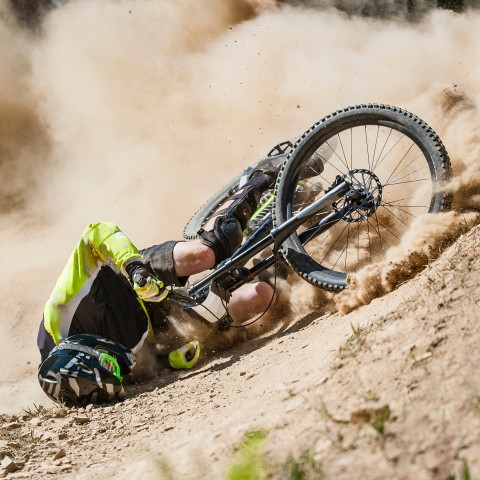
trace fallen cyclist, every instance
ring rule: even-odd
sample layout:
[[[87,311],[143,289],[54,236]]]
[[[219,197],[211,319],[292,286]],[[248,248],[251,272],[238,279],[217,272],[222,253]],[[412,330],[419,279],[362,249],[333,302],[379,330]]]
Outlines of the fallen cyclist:
[[[46,303],[37,341],[41,359],[38,376],[41,387],[51,399],[69,406],[112,401],[124,398],[123,379],[135,366],[135,356],[153,333],[152,326],[165,311],[161,302],[168,302],[169,288],[184,286],[189,276],[212,268],[231,256],[242,242],[242,233],[263,192],[272,186],[275,176],[268,171],[254,170],[243,188],[214,220],[213,228],[202,233],[201,239],[189,241],[170,241],[139,251],[116,225],[109,223],[98,223],[89,225],[69,259]],[[227,297],[212,291],[207,298],[209,302],[208,314],[220,319],[220,325],[227,325],[231,322],[242,323],[264,312],[272,302],[274,295],[273,289],[264,281],[244,285]],[[174,368],[191,368],[198,361],[200,346],[197,340],[169,353],[169,363]]]

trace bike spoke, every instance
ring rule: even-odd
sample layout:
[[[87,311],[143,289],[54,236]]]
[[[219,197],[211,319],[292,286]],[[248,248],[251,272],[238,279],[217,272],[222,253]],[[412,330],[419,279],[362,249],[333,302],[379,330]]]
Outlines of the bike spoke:
[[[348,225],[347,234],[347,241],[346,245],[340,253],[337,259],[333,265],[332,264],[332,269],[336,269],[335,268],[338,262],[341,258],[344,252],[346,252],[347,247],[348,249],[349,237],[349,232],[350,224],[346,224]],[[345,268],[346,270],[346,267]]]
[[[394,234],[391,230],[381,223],[378,219],[377,213],[376,211],[374,215],[378,225],[379,225],[385,230],[393,236],[399,240],[400,240],[398,236]],[[389,247],[391,245],[387,243],[384,237],[385,244],[386,242]]]
[[[413,141],[411,145],[409,148],[406,153],[405,153],[401,159],[397,164],[395,168],[388,178],[385,183],[388,183],[400,165],[401,165],[408,154],[414,145]]]
[[[344,227],[338,235],[334,242],[332,244],[329,249],[324,256],[320,263],[323,263],[335,245],[340,237],[341,237],[343,233],[347,227],[348,224],[344,226]],[[318,250],[319,246],[313,253],[316,253]]]
[[[343,145],[341,138],[339,134],[337,134],[337,136],[339,140],[340,144],[344,159],[345,159],[345,164],[348,170],[348,161],[344,150]]]
[[[311,234],[302,244],[302,245],[306,245],[312,238],[315,238],[318,231],[318,229],[314,229]],[[325,226],[331,225],[335,225],[333,224],[337,223],[337,220],[333,220],[331,221],[326,223]],[[328,238],[331,234],[332,230],[330,230],[329,233],[322,243],[321,241],[320,244],[320,245],[324,243]],[[315,252],[319,250],[318,249],[319,247],[318,246],[316,251],[315,249]],[[305,230],[306,230],[309,228],[307,227]]]
[[[388,208],[384,205],[380,205],[380,207],[384,208],[386,210],[392,215],[400,222],[408,228],[408,225],[402,220],[393,212]]]
[[[350,144],[351,148],[350,149],[350,162],[351,164],[350,169],[353,170],[353,129],[350,129]]]
[[[344,165],[345,165],[348,170],[348,163],[344,163],[343,160],[331,146],[328,142],[329,141],[326,141],[326,145],[330,148],[335,155],[340,161]],[[331,163],[328,163],[336,168],[343,176],[343,172],[337,168]]]
[[[368,141],[367,128],[366,124],[364,129],[365,131],[365,138],[367,154],[368,169],[371,170],[370,157]]]
[[[408,168],[409,166],[418,161],[419,158],[423,156],[423,153],[421,153],[416,157],[406,166],[400,170],[397,174],[398,175]],[[429,166],[427,165],[426,165],[427,167]]]
[[[369,248],[369,258],[371,262],[372,256],[371,246],[370,235],[370,224],[367,218],[367,233]]]
[[[310,202],[301,202],[303,203],[293,204],[292,207],[292,213],[294,214],[301,210],[302,208],[300,207],[304,207],[310,204]]]
[[[387,205],[398,209],[401,210],[401,207],[406,208],[428,208],[428,205],[413,205],[395,204],[391,202],[382,202],[383,205]]]
[[[348,251],[350,236],[350,223],[347,230],[347,243],[345,249],[345,256],[344,269],[346,272],[347,268]]]
[[[357,230],[357,260],[359,263],[360,259],[360,223],[358,223]]]
[[[380,161],[380,159],[382,156],[384,150],[389,140],[393,130],[391,129],[390,128],[389,133],[383,145],[382,150],[381,150],[376,163],[375,162],[372,168],[372,171],[375,171]]]
[[[396,208],[406,214],[416,218],[418,216],[414,214],[410,212],[409,212],[406,210],[404,210],[395,205],[389,205],[388,203],[386,204],[392,207]]]
[[[380,241],[381,248],[383,249],[383,244],[384,242],[387,246],[388,244],[388,243],[383,237],[380,232],[380,229],[381,225],[378,219],[376,212],[372,218],[375,220],[374,221],[376,224],[377,228],[375,228],[375,224],[372,225],[372,227],[375,231]]]
[[[375,169],[379,167],[379,166],[387,157],[393,150],[399,142],[403,139],[404,135],[402,135],[397,141],[385,155],[375,166],[375,167],[370,170],[375,173]]]
[[[321,155],[320,154],[320,158],[324,161],[324,165],[328,165],[334,168],[339,174],[343,176],[344,172],[341,170],[335,165]],[[320,177],[323,179],[329,184],[332,182],[328,180],[322,176]]]
[[[411,175],[412,175],[429,167],[426,165],[414,171],[407,174],[402,177],[396,179],[396,181],[398,181],[408,177]],[[393,181],[393,178],[392,179]]]
[[[431,181],[431,178],[423,178],[421,179],[417,179],[408,181],[400,182],[396,182],[384,184],[383,185],[384,188],[388,186],[397,185],[403,184],[412,183],[423,181]]]
[[[392,200],[389,202],[388,203],[400,202],[401,201],[410,200],[416,198],[415,196],[411,196],[409,197],[402,198],[400,199]]]

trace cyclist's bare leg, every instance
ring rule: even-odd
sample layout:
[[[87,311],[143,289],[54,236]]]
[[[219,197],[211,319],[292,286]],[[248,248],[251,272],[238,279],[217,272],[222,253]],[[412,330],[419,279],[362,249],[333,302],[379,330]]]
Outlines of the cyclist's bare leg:
[[[273,290],[271,286],[264,282],[251,283],[246,284],[234,291],[228,304],[228,311],[233,320],[240,323],[250,319],[263,312],[272,302]],[[202,244],[201,240],[194,240],[187,242],[180,242],[176,244],[173,251],[176,274],[180,277],[186,277],[213,268],[215,261],[215,256],[212,249]]]
[[[241,323],[251,319],[265,311],[275,301],[273,288],[268,284],[264,282],[259,282],[255,283],[248,283],[234,291],[228,305],[228,312],[230,316],[235,323]]]
[[[179,242],[174,246],[173,254],[176,274],[180,277],[186,277],[213,268],[215,261],[215,256],[213,250],[209,247],[203,244],[200,239],[187,242]]]

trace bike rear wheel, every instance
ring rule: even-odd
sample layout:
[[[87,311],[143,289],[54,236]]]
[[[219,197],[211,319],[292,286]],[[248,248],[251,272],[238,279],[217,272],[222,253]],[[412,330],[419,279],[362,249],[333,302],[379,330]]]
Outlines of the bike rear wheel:
[[[448,155],[439,137],[424,121],[407,111],[392,106],[371,104],[351,107],[333,113],[314,125],[299,138],[283,166],[277,181],[273,219],[275,226],[279,226],[294,214],[310,204],[335,182],[336,177],[345,178],[362,197],[357,206],[329,229],[318,235],[308,233],[308,240],[303,235],[303,245],[299,235],[327,213],[322,212],[290,236],[281,246],[281,253],[296,272],[313,285],[337,292],[347,287],[347,274],[381,258],[386,249],[398,243],[415,218],[427,213],[449,210],[452,197],[443,188],[452,174]],[[308,159],[319,152],[324,159],[323,170],[307,177],[302,172]],[[345,199],[334,207],[340,210]],[[325,151],[331,151],[327,157]]]

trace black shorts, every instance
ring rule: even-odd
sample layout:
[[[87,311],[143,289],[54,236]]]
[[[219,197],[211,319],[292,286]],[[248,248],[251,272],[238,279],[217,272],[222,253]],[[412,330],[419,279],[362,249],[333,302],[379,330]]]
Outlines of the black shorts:
[[[149,331],[149,319],[127,279],[116,269],[104,264],[96,277],[88,293],[83,297],[75,311],[67,332],[66,337],[77,334],[93,334],[116,341],[135,352],[141,346]],[[43,361],[53,347],[55,343],[51,335],[46,330],[42,319],[37,339],[37,343]]]
[[[187,277],[178,277],[175,273],[173,253],[174,246],[180,241],[176,240],[169,241],[141,250],[140,253],[143,257],[145,263],[153,272],[165,285],[184,286],[189,278]]]

